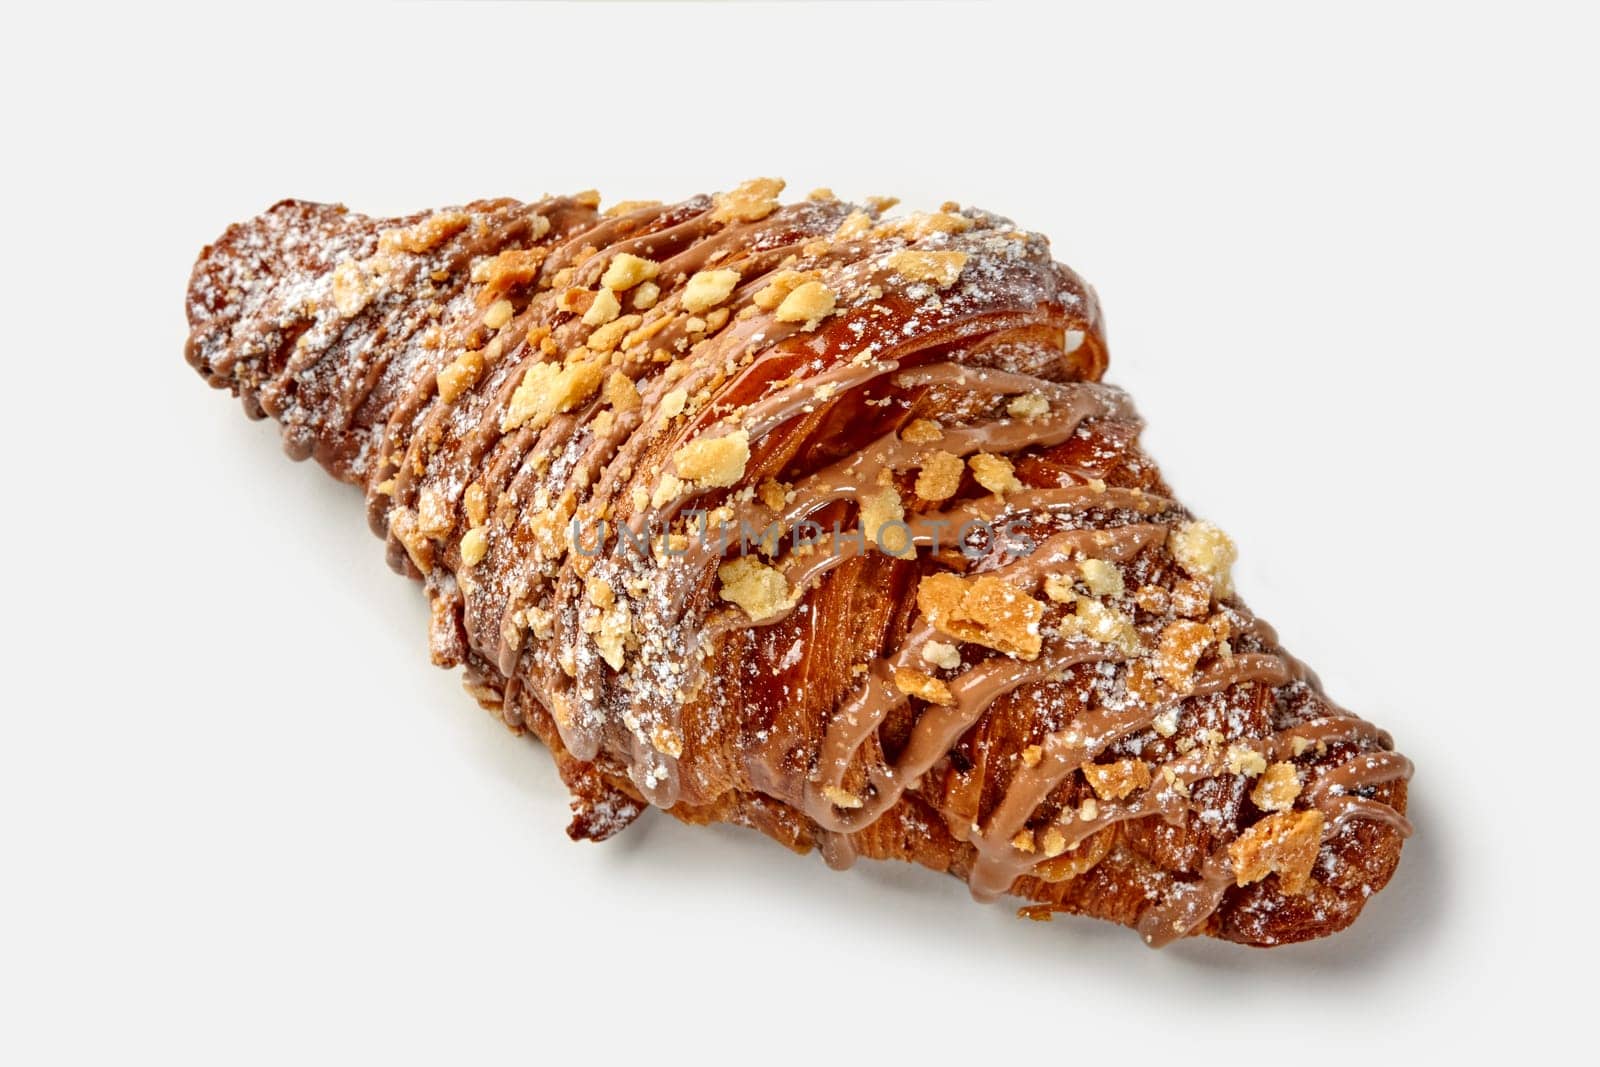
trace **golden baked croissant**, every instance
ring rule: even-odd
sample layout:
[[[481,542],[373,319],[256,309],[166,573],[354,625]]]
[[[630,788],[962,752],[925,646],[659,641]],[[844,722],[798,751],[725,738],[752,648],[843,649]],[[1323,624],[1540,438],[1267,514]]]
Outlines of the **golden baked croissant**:
[[[1261,946],[1314,938],[1347,926],[1399,862],[1409,766],[1385,733],[1339,707],[1231,592],[1232,542],[1179,505],[1138,443],[1139,421],[1124,393],[1099,381],[1108,359],[1094,292],[1049,255],[1047,241],[977,209],[890,216],[891,201],[854,206],[824,191],[780,205],[781,182],[759,178],[720,196],[602,207],[593,192],[526,203],[505,199],[386,221],[292,200],[229,230],[200,256],[189,287],[189,362],[211,383],[281,423],[287,450],[362,488],[393,567],[421,579],[431,604],[433,661],[464,668],[467,690],[515,731],[530,729],[550,748],[573,798],[572,838],[606,839],[654,803],[686,822],[733,821],[842,867],[858,855],[909,860],[965,878],[980,899],[1010,893],[1034,903],[1023,913],[1080,912],[1133,926],[1153,945],[1195,932]]]

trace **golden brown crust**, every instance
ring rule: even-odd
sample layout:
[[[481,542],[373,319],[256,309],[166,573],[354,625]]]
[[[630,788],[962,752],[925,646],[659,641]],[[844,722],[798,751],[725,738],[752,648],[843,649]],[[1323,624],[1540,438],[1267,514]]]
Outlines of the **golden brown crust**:
[[[515,730],[531,729],[551,750],[574,799],[573,837],[605,839],[655,802],[687,822],[732,821],[842,864],[856,855],[907,860],[969,879],[980,896],[1007,891],[1039,905],[1135,925],[1152,944],[1196,932],[1264,946],[1320,936],[1345,926],[1393,872],[1405,831],[1405,764],[1382,733],[1336,706],[1231,592],[1232,542],[1179,506],[1138,443],[1139,422],[1121,392],[1098,384],[1107,356],[1093,291],[1049,257],[1047,243],[986,212],[946,210],[895,218],[823,195],[783,206],[780,183],[760,178],[724,195],[603,210],[593,193],[523,204],[505,199],[386,221],[286,200],[204,250],[190,285],[188,359],[207,380],[282,423],[287,450],[361,486],[395,568],[422,580],[431,602],[434,662],[466,666],[469,691]],[[983,521],[987,536],[960,544],[938,522]],[[712,545],[704,531],[725,520],[737,543]],[[828,534],[809,546],[792,538],[805,522]],[[750,555],[737,549],[738,523],[749,525]]]

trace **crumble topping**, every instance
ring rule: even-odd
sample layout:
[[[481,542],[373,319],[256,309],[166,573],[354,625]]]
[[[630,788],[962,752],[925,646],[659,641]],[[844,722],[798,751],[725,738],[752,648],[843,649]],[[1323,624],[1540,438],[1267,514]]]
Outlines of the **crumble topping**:
[[[1058,629],[1063,637],[1081,636],[1099,643],[1116,645],[1130,656],[1139,650],[1139,637],[1131,619],[1116,608],[1094,598],[1075,596],[1075,612],[1064,617]]]
[[[331,280],[331,297],[335,308],[342,317],[350,318],[361,312],[376,295],[378,290],[375,280],[363,265],[352,259],[346,259],[335,268]]]
[[[1105,764],[1086,762],[1080,766],[1087,781],[1099,798],[1105,800],[1120,800],[1141,789],[1148,788],[1152,779],[1149,766],[1141,760],[1128,758]]]
[[[1049,403],[1044,396],[1038,393],[1029,393],[1015,398],[1007,404],[1007,413],[1014,418],[1027,419],[1037,418],[1048,413],[1050,409]]]
[[[772,213],[779,206],[777,197],[787,185],[782,179],[770,178],[755,178],[743,183],[730,192],[716,195],[713,200],[712,221],[724,223],[757,221]]]
[[[630,332],[640,325],[642,318],[635,313],[616,318],[592,332],[586,342],[585,346],[595,352],[610,352]]]
[[[1211,604],[1212,586],[1209,580],[1181,579],[1174,583],[1168,600],[1171,610],[1181,616],[1194,619],[1203,618],[1208,612]]]
[[[753,556],[745,556],[722,564],[717,571],[722,585],[719,594],[722,599],[736,604],[754,621],[758,622],[786,611],[792,606],[794,596],[783,574],[775,568],[762,563]]]
[[[1288,762],[1277,762],[1266,768],[1250,795],[1252,802],[1264,811],[1277,812],[1290,810],[1302,789],[1296,768]]]
[[[529,367],[509,402],[501,420],[501,432],[509,432],[524,426],[534,429],[542,428],[556,414],[572,410],[590,396],[599,386],[605,371],[604,360],[581,359],[559,366],[545,361]],[[576,349],[573,354],[585,353],[583,349]]]
[[[475,384],[481,375],[485,365],[484,354],[481,350],[467,350],[451,363],[437,372],[436,383],[441,400],[446,403],[452,403]]]
[[[913,558],[916,551],[910,540],[908,528],[903,525],[905,513],[903,503],[896,489],[890,486],[863,500],[860,511],[860,524],[868,541],[877,549],[889,555],[901,558]]]
[[[443,538],[449,534],[454,525],[452,512],[448,499],[441,490],[432,486],[426,486],[419,492],[416,525],[419,533],[426,537],[438,540]]]
[[[955,282],[969,258],[966,253],[955,251],[920,251],[904,250],[890,255],[888,262],[890,268],[911,281],[927,283],[938,289],[947,288]]]
[[[757,487],[757,496],[768,510],[777,511],[783,508],[788,499],[789,487],[780,482],[770,479],[765,479]]]
[[[839,225],[835,230],[833,236],[837,241],[844,242],[853,241],[870,233],[874,227],[871,217],[864,211],[856,210],[850,213]]]
[[[944,450],[937,450],[928,455],[923,462],[913,490],[919,498],[933,502],[943,501],[955,495],[958,490],[965,471],[965,465],[960,457]]]
[[[1125,593],[1122,573],[1118,567],[1104,560],[1089,558],[1079,562],[1079,571],[1086,586],[1093,595],[1105,597],[1121,597]]]
[[[1024,488],[1021,482],[1016,478],[1012,462],[1007,457],[980,452],[972,456],[968,462],[979,485],[998,495],[1003,495],[1009,492],[1019,492]]]
[[[668,392],[663,396],[659,406],[659,410],[664,419],[671,419],[682,413],[686,405],[688,397],[686,389],[679,387]]]
[[[1076,603],[1077,595],[1074,580],[1068,576],[1057,574],[1050,574],[1045,577],[1044,588],[1047,598],[1054,602],[1061,603]]]
[[[902,237],[909,241],[917,241],[935,234],[960,234],[971,230],[975,224],[972,219],[954,213],[948,207],[938,212],[913,212],[902,218],[886,220],[873,229],[874,236],[882,238],[893,237]]]
[[[661,266],[654,261],[628,253],[620,253],[612,257],[601,279],[602,286],[615,292],[623,292],[656,277]]]
[[[481,482],[472,482],[463,493],[463,504],[470,526],[483,526],[487,520],[488,514],[487,491]]]
[[[1247,777],[1257,777],[1267,770],[1266,758],[1257,750],[1248,744],[1235,743],[1227,750],[1226,765],[1230,773]]]
[[[923,577],[917,592],[918,608],[940,632],[963,641],[968,641],[1028,660],[1037,658],[1042,647],[1040,624],[1045,609],[1043,603],[999,578],[984,575],[970,580],[946,572]]]
[[[1278,875],[1281,888],[1288,895],[1298,895],[1306,890],[1319,849],[1325,818],[1321,811],[1314,809],[1302,812],[1281,812],[1270,815],[1253,825],[1228,847],[1228,852],[1234,868],[1236,885],[1243,886],[1257,882],[1274,873]]]
[[[901,692],[935,704],[950,705],[955,703],[955,699],[946,683],[921,671],[911,668],[900,668],[894,672],[894,684]]]
[[[668,726],[661,724],[654,727],[651,732],[651,743],[656,750],[674,758],[681,758],[685,747],[682,735]]]
[[[471,222],[470,216],[461,212],[437,212],[411,226],[384,230],[379,235],[379,251],[384,252],[402,251],[415,254],[425,253],[466,228]],[[536,216],[548,230],[549,222],[542,216]]]
[[[460,543],[460,551],[463,564],[468,568],[475,567],[485,556],[487,549],[487,540],[485,531],[480,524],[471,528],[463,536]]]
[[[681,305],[686,311],[696,314],[709,310],[726,301],[740,281],[739,272],[729,269],[715,269],[698,272],[689,278],[680,298]]]
[[[785,269],[772,276],[766,285],[752,297],[752,303],[762,311],[774,311],[799,286],[808,282],[821,280],[821,272],[816,270],[800,271]]]
[[[497,330],[509,323],[514,315],[514,307],[511,301],[507,299],[499,299],[490,304],[485,311],[483,318],[484,325],[490,329]]]
[[[621,306],[616,294],[608,289],[603,288],[593,292],[587,309],[582,316],[583,324],[593,327],[601,326],[613,320],[620,314]]]
[[[1153,661],[1154,670],[1177,694],[1186,695],[1193,691],[1195,684],[1194,674],[1195,668],[1205,649],[1212,639],[1212,631],[1201,623],[1185,620],[1177,620],[1168,624],[1161,632]]]
[[[801,330],[808,331],[815,330],[822,320],[835,309],[835,295],[828,287],[817,281],[806,281],[794,288],[779,304],[775,313],[776,321],[802,323]]]
[[[633,291],[631,302],[635,310],[642,311],[648,310],[656,305],[660,296],[660,287],[655,281],[646,281],[636,287]]]
[[[1237,548],[1220,528],[1207,521],[1190,521],[1176,528],[1170,535],[1170,547],[1173,557],[1185,571],[1195,578],[1208,580],[1220,596],[1226,596],[1231,590],[1231,568],[1237,559]]]
[[[537,279],[548,252],[542,248],[507,250],[480,264],[475,274],[481,270],[481,278],[473,277],[475,281],[482,280],[486,285],[478,297],[480,305],[492,303],[502,295],[520,286],[525,286]]]
[[[750,456],[749,436],[748,431],[740,430],[720,437],[695,439],[673,453],[672,460],[677,476],[705,487],[726,487],[735,484],[743,475]]]
[[[1159,586],[1147,585],[1139,588],[1134,594],[1134,600],[1139,609],[1156,615],[1165,615],[1169,606],[1169,597],[1167,591]]]
[[[633,380],[620,371],[615,371],[607,378],[602,395],[605,402],[618,412],[626,412],[637,410],[641,405],[641,396]]]
[[[822,793],[829,802],[842,809],[856,809],[864,806],[864,801],[859,797],[839,787],[831,785],[825,785],[822,789]]]

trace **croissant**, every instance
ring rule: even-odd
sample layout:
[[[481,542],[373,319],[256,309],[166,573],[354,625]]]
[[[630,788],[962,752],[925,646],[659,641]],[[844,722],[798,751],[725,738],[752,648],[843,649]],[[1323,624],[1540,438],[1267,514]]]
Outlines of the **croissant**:
[[[734,822],[842,868],[858,856],[907,860],[966,879],[977,899],[1014,895],[1029,918],[1076,912],[1131,926],[1152,946],[1197,933],[1262,947],[1319,937],[1347,926],[1398,865],[1411,766],[1383,731],[1338,706],[1232,591],[1233,542],[1182,508],[1139,443],[1140,421],[1126,393],[1101,382],[1108,351],[1094,290],[1051,257],[1046,240],[976,208],[896,215],[888,199],[855,206],[823,190],[783,205],[780,180],[756,179],[720,195],[602,207],[594,192],[524,203],[505,198],[383,221],[293,199],[229,230],[201,253],[189,284],[187,360],[207,381],[281,424],[286,451],[360,487],[394,569],[420,579],[430,602],[432,661],[463,669],[466,690],[515,732],[532,731],[550,750],[573,799],[572,839],[606,840],[654,804],[687,823]]]

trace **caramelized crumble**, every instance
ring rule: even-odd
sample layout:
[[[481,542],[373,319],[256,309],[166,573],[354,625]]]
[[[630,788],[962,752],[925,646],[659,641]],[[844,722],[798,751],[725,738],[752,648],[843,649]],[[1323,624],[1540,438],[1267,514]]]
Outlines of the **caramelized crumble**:
[[[697,314],[708,310],[724,302],[738,285],[740,278],[739,272],[729,269],[718,269],[697,272],[689,279],[680,298],[681,306],[688,312]]]
[[[735,559],[720,566],[718,572],[722,586],[719,592],[721,599],[734,603],[745,611],[755,623],[785,612],[792,604],[792,594],[787,581],[780,571],[764,564],[752,556]]]
[[[807,331],[815,330],[821,320],[835,309],[835,294],[828,288],[818,281],[808,281],[799,285],[783,298],[775,313],[777,321],[802,323],[801,329]]]
[[[441,400],[446,403],[452,403],[477,382],[484,368],[484,360],[482,350],[468,350],[451,363],[437,372],[436,383]]]
[[[602,397],[617,412],[626,412],[637,410],[641,405],[641,398],[635,383],[625,374],[616,370],[607,378]]]
[[[1287,895],[1299,895],[1306,890],[1320,846],[1325,817],[1319,809],[1300,812],[1281,812],[1266,816],[1247,830],[1227,848],[1233,865],[1237,885],[1242,886],[1257,882],[1274,873],[1278,875],[1280,887]]]
[[[603,288],[593,293],[587,310],[583,313],[581,322],[592,327],[600,326],[613,320],[620,314],[621,306],[616,294],[610,290]]]
[[[843,809],[856,809],[864,806],[864,801],[859,797],[839,787],[831,785],[826,785],[821,790],[828,801],[837,807]]]
[[[1211,631],[1203,624],[1185,620],[1178,620],[1170,623],[1162,630],[1153,660],[1153,667],[1175,692],[1185,695],[1193,691],[1195,684],[1194,673],[1196,665],[1212,638]]]
[[[888,261],[889,267],[911,281],[927,283],[940,290],[953,284],[961,272],[968,258],[967,253],[952,251],[918,251],[906,250],[892,254]]]
[[[1225,533],[1212,523],[1204,521],[1190,521],[1172,531],[1169,539],[1170,549],[1175,559],[1184,570],[1194,577],[1208,580],[1220,596],[1226,596],[1231,590],[1231,568],[1237,558],[1237,549]]]
[[[625,291],[643,282],[653,280],[657,275],[661,267],[655,261],[627,253],[619,253],[613,257],[601,279],[601,285],[615,292]]]
[[[467,531],[463,536],[460,543],[460,553],[463,564],[469,568],[475,567],[483,558],[487,550],[487,540],[485,530],[480,526],[475,526]]]
[[[1037,658],[1042,647],[1039,623],[1044,613],[1044,604],[999,578],[984,575],[970,581],[946,572],[924,577],[918,587],[917,599],[919,609],[940,632],[963,641],[968,641],[1028,660]]]
[[[1121,597],[1124,593],[1124,583],[1122,573],[1116,565],[1099,559],[1090,558],[1080,561],[1079,571],[1086,586],[1093,595],[1105,597]]]
[[[588,398],[599,386],[605,371],[604,360],[582,360],[562,366],[546,362],[535,364],[526,371],[521,383],[513,394],[502,417],[501,427],[503,433],[527,426],[535,430],[543,427],[556,414],[569,411]]]
[[[1020,481],[1016,478],[1013,465],[1009,459],[1003,456],[980,452],[969,458],[968,462],[979,485],[998,495],[1021,491],[1023,487]]]
[[[1277,762],[1268,766],[1251,792],[1251,801],[1264,811],[1275,812],[1290,810],[1302,790],[1297,771],[1293,764],[1285,762]]]
[[[758,308],[765,311],[775,310],[795,289],[809,281],[819,281],[822,275],[818,270],[800,271],[785,269],[772,276],[766,285],[752,297],[752,303]]]
[[[747,431],[741,430],[720,437],[696,439],[675,452],[672,458],[677,476],[707,487],[726,487],[735,484],[742,476],[750,457],[749,435]]]
[[[713,200],[712,220],[721,223],[757,221],[772,213],[778,206],[777,196],[784,188],[786,183],[782,179],[768,178],[756,178],[741,184],[732,191],[716,195]]]
[[[1150,766],[1140,760],[1129,758],[1105,764],[1086,762],[1080,766],[1086,779],[1098,797],[1104,800],[1120,800],[1141,789],[1147,788],[1151,782]]]
[[[966,467],[960,457],[948,452],[940,450],[931,453],[923,461],[914,489],[919,498],[933,502],[946,500],[954,496],[959,488]]]
[[[466,228],[472,219],[463,212],[438,212],[408,227],[383,230],[379,236],[379,251],[384,252],[402,251],[415,254],[425,253]],[[542,216],[537,216],[545,225],[546,230],[549,224]]]
[[[935,704],[944,705],[954,704],[955,700],[946,683],[923,672],[910,668],[898,668],[894,674],[894,684],[901,692]]]
[[[958,669],[961,665],[961,657],[959,651],[955,645],[935,640],[928,640],[923,646],[920,653],[922,660],[939,668],[949,670]]]

